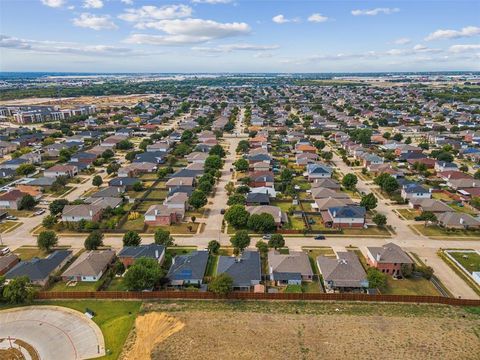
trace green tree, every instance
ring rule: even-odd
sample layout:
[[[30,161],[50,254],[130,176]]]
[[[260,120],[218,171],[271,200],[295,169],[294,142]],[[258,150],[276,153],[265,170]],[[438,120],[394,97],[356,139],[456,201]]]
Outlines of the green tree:
[[[207,180],[203,181],[199,181],[197,188],[205,194],[207,194],[211,192],[213,188],[212,184]]]
[[[205,161],[205,166],[206,170],[208,168],[218,170],[222,168],[223,164],[222,159],[217,155],[211,155],[207,157]]]
[[[402,141],[403,139],[403,135],[400,133],[396,133],[392,138],[393,140],[398,141]]]
[[[222,146],[217,144],[212,147],[209,152],[209,155],[216,155],[220,157],[220,158],[224,158],[226,154],[225,151]]]
[[[221,295],[226,295],[232,291],[233,285],[233,280],[231,276],[225,273],[222,273],[212,278],[209,284],[208,285],[208,290],[214,293]]]
[[[100,247],[103,246],[103,240],[104,236],[103,233],[98,230],[94,230],[89,234],[84,243],[84,246],[86,250],[96,250]]]
[[[227,191],[227,195],[230,196],[233,192],[234,194],[235,188],[235,187],[233,183],[233,181],[232,183],[231,181],[226,184],[225,189]]]
[[[381,289],[385,288],[385,287],[387,283],[387,275],[383,273],[377,269],[373,267],[369,267],[367,271],[367,278],[369,283],[369,287],[372,288],[376,288]]]
[[[233,194],[228,198],[227,205],[231,206],[234,205],[245,205],[245,201],[246,201],[245,197],[241,194]]]
[[[351,190],[355,189],[356,185],[358,181],[357,176],[351,173],[349,173],[345,175],[342,180],[342,185],[347,189]]]
[[[264,233],[272,231],[276,229],[275,221],[272,215],[267,213],[260,214],[252,214],[249,218],[247,224],[248,228],[256,232]]]
[[[480,179],[480,169],[476,171],[474,175],[475,180],[476,179]]]
[[[98,187],[99,187],[103,184],[103,180],[101,176],[100,175],[96,175],[92,180],[92,185]]]
[[[207,204],[207,198],[205,194],[200,190],[195,190],[191,195],[189,199],[189,204],[196,209],[197,209],[201,208]]]
[[[234,165],[236,170],[240,172],[244,172],[248,170],[249,168],[249,164],[247,160],[243,158],[241,158],[239,159],[232,164]]]
[[[145,189],[143,183],[140,181],[138,181],[134,183],[132,187],[133,191],[138,192],[140,192],[144,190]]]
[[[155,288],[159,283],[164,274],[163,270],[155,259],[151,258],[138,258],[135,262],[127,271],[124,276],[124,283],[128,290],[133,291],[149,290]]]
[[[56,215],[61,213],[66,205],[68,205],[68,200],[64,199],[58,199],[53,201],[52,201],[49,206],[49,208],[51,215]]]
[[[154,236],[154,240],[156,244],[158,244],[162,245],[166,247],[173,246],[174,242],[174,240],[169,231],[159,228],[155,231]]]
[[[268,253],[269,247],[264,241],[260,240],[258,242],[257,240],[256,247],[258,251],[259,251],[260,255],[263,259],[265,259]]]
[[[250,146],[248,141],[246,140],[241,140],[238,144],[236,150],[237,153],[247,153],[249,150]]]
[[[31,284],[29,278],[26,276],[22,276],[13,279],[6,285],[3,288],[3,299],[11,304],[30,303],[32,302],[35,294],[35,290]]]
[[[368,193],[370,194],[363,195],[360,202],[360,206],[362,206],[366,208],[366,210],[371,210],[376,208],[377,206],[377,199],[373,193]]]
[[[386,225],[387,221],[387,219],[385,215],[377,213],[373,216],[372,220],[376,225],[380,227],[384,227]]]
[[[20,201],[18,207],[21,210],[31,210],[36,206],[37,202],[30,194],[27,194],[23,196]]]
[[[250,215],[243,205],[233,205],[226,211],[224,217],[227,222],[231,225],[236,228],[241,228],[246,226]]]
[[[273,234],[268,242],[268,247],[276,249],[281,248],[285,246],[285,241],[283,235],[279,234]]]
[[[20,176],[26,176],[34,172],[35,172],[35,167],[33,164],[25,163],[26,164],[21,164],[16,170],[16,174]]]
[[[43,231],[38,235],[37,240],[37,246],[42,250],[46,252],[50,252],[50,250],[58,244],[58,238],[55,232],[54,231],[46,230],[48,231]]]
[[[133,148],[134,146],[134,145],[131,141],[127,140],[121,140],[116,146],[117,149],[122,150],[128,150]]]
[[[420,221],[424,221],[424,226],[426,227],[428,223],[429,222],[430,222],[434,223],[438,221],[437,217],[433,212],[427,211],[423,211],[420,215],[415,218],[415,220]]]
[[[208,243],[208,247],[207,248],[210,254],[213,255],[217,255],[220,249],[220,243],[216,240],[212,240]]]
[[[110,174],[117,173],[120,168],[120,164],[116,163],[117,162],[113,162],[109,164],[106,169],[107,174],[112,175]]]
[[[53,215],[48,215],[43,218],[42,223],[43,227],[48,228],[46,229],[51,229],[57,222],[57,217]]]
[[[139,246],[141,242],[141,238],[137,232],[133,231],[129,231],[123,235],[123,246]]]
[[[113,158],[115,154],[114,153],[111,149],[109,149],[105,150],[102,154],[101,157],[106,160]]]
[[[231,237],[230,241],[235,249],[238,251],[236,252],[241,252],[250,245],[251,238],[246,230],[240,230],[235,233],[235,235]]]

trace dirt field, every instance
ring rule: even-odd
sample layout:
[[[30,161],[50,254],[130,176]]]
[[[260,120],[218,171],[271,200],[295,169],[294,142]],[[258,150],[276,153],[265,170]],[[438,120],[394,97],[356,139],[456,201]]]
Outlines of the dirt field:
[[[343,305],[322,305],[318,310],[313,306],[284,307],[285,313],[278,313],[274,307],[262,306],[262,311],[247,305],[237,309],[233,306],[219,306],[213,304],[200,306],[177,304],[150,306],[151,310],[160,308],[184,324],[184,328],[170,336],[156,346],[151,359],[238,359],[340,359],[344,358],[377,359],[477,359],[480,352],[480,316],[467,313],[461,308],[433,307],[423,309],[414,305],[409,309],[402,306],[387,311],[382,305],[369,305],[370,309],[362,308],[357,311]]]
[[[24,105],[56,105],[62,108],[67,108],[79,105],[96,105],[97,107],[118,106],[125,106],[134,105],[141,100],[150,98],[153,95],[143,94],[141,95],[133,94],[131,95],[123,95],[101,96],[85,96],[66,98],[32,98],[0,101],[0,105],[15,105],[19,106]]]

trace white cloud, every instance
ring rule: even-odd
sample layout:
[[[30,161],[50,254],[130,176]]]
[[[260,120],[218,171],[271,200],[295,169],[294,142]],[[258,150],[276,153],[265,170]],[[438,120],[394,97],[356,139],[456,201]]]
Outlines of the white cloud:
[[[75,26],[93,29],[94,30],[113,30],[119,28],[111,19],[109,15],[102,16],[98,16],[93,14],[87,13],[83,13],[77,18],[72,19]]]
[[[208,53],[228,53],[236,51],[255,51],[260,52],[274,50],[280,47],[277,45],[260,45],[244,43],[238,43],[236,44],[229,44],[221,45],[214,47],[193,47],[192,50],[197,51]]]
[[[375,8],[373,9],[361,9],[353,10],[352,9],[351,14],[355,16],[375,16],[381,14],[387,14],[387,15],[399,12],[401,10],[398,8]]]
[[[215,4],[226,4],[232,2],[232,0],[192,0],[192,3],[198,3]]]
[[[397,45],[404,45],[409,43],[412,41],[408,38],[399,38],[392,42]]]
[[[0,47],[14,49],[30,51],[39,53],[52,54],[62,53],[63,54],[91,55],[110,56],[123,54],[127,53],[132,54],[132,49],[124,48],[106,45],[85,45],[76,43],[72,43],[51,41],[43,41],[24,39],[4,35],[0,35]]]
[[[251,29],[247,23],[220,23],[212,20],[194,19],[176,19],[174,20],[165,20],[153,22],[147,22],[138,24],[137,28],[150,28],[163,31],[167,35],[131,34],[124,42],[138,44],[165,45],[175,46],[200,43],[213,40],[249,34]]]
[[[272,21],[278,24],[282,24],[292,22],[298,22],[301,20],[298,18],[290,18],[292,19],[284,18],[286,17],[282,14],[281,14],[274,16],[272,19]]]
[[[428,35],[425,39],[427,41],[443,39],[453,39],[465,37],[472,37],[480,34],[480,27],[469,26],[463,28],[460,30],[456,30],[448,29],[446,30],[440,29]]]
[[[102,0],[85,0],[83,4],[83,7],[86,8],[98,9],[103,7],[104,5]]]
[[[121,0],[121,2],[127,5],[133,5],[133,0]]]
[[[133,22],[141,22],[159,20],[175,19],[180,18],[190,17],[193,11],[192,8],[186,5],[167,5],[162,7],[150,6],[143,6],[137,9],[126,9],[125,13],[119,15],[118,17],[124,21]]]
[[[65,0],[41,0],[44,5],[54,8],[57,8],[62,6],[65,4]]]
[[[463,44],[461,45],[454,45],[449,48],[449,52],[456,53],[462,53],[476,51],[480,51],[480,44]]]
[[[328,17],[324,16],[319,13],[314,13],[308,17],[308,21],[311,22],[319,23],[324,22],[328,20]]]

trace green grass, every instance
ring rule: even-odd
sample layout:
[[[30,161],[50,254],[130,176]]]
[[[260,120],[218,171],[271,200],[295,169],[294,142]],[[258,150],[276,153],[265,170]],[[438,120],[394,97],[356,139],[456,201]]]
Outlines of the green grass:
[[[168,247],[166,251],[166,253],[171,255],[172,256],[180,255],[184,255],[197,250],[197,247],[193,246],[179,246],[177,247]]]
[[[436,296],[440,296],[439,292],[437,291],[435,287],[430,281],[423,278],[415,278],[407,279],[395,280],[390,276],[387,275],[387,287],[382,292],[383,294],[396,295],[413,295]]]
[[[161,228],[168,231],[172,234],[186,234],[195,235],[200,224],[197,222],[193,224],[194,223],[188,222],[190,223],[185,223],[173,224],[169,226],[149,226],[146,231],[148,233],[154,233],[156,229]],[[192,231],[188,230],[190,225],[192,227]]]
[[[475,252],[449,252],[450,257],[451,256],[463,266],[469,273],[478,272],[480,271],[480,254],[479,254]]]
[[[79,292],[84,291],[96,291],[97,288],[101,281],[100,279],[99,281],[95,282],[77,282],[75,286],[67,286],[67,283],[63,281],[60,281],[54,284],[49,290],[50,291],[56,291],[60,292],[67,291]]]
[[[128,290],[125,285],[123,281],[123,278],[119,277],[114,277],[110,283],[107,289],[107,291],[126,291]]]
[[[474,211],[472,208],[465,206],[460,206],[455,203],[451,203],[447,205],[452,208],[455,211],[468,214],[474,216],[476,216],[478,212]]]
[[[23,224],[22,222],[10,221],[5,221],[0,224],[0,233],[7,233],[13,230],[17,227],[21,226]]]
[[[78,301],[54,301],[41,304],[49,305],[64,306],[84,313],[86,308],[94,311],[96,315],[92,320],[99,326],[102,331],[105,341],[105,348],[109,351],[108,355],[97,359],[108,360],[112,360],[118,358],[122,350],[127,337],[134,324],[135,319],[140,309],[141,302],[137,301],[112,301],[90,300],[80,300]]]
[[[396,209],[396,211],[402,215],[405,219],[406,220],[414,220],[416,216],[420,215],[420,212],[415,210],[407,209]]]
[[[346,235],[363,235],[361,236],[371,235],[390,236],[390,234],[386,228],[379,227],[375,226],[371,226],[366,229],[362,228],[344,228],[342,229],[342,233]]]
[[[424,225],[419,224],[417,225],[412,225],[415,229],[423,235],[427,236],[452,238],[454,239],[460,237],[478,237],[480,240],[480,231],[470,230],[447,230],[439,226],[435,225],[430,225],[425,227]]]
[[[34,211],[28,210],[19,210],[7,209],[7,211],[10,216],[21,217],[30,217],[33,215]]]
[[[47,257],[45,256],[49,255],[42,250],[36,247],[32,247],[22,246],[13,251],[13,252],[19,256],[21,260],[29,260],[35,257],[42,258]]]
[[[131,230],[136,231],[142,231],[144,227],[144,216],[142,215],[137,218],[138,219],[132,220],[128,220],[122,225],[121,229],[127,231]]]
[[[205,277],[211,277],[215,276],[217,268],[218,262],[219,257],[210,255],[208,259],[207,265],[205,273]]]
[[[149,194],[146,199],[148,200],[151,199],[164,199],[166,198],[168,193],[166,189],[153,189]]]
[[[288,228],[295,230],[301,230],[305,229],[305,224],[302,217],[300,216],[288,216],[289,221]]]
[[[320,285],[318,281],[314,281],[308,282],[304,281],[306,282],[302,282],[302,292],[307,293],[317,293],[322,292]]]
[[[302,293],[302,286],[300,285],[287,285],[287,286],[284,291],[286,293]]]
[[[307,252],[313,272],[318,275],[319,273],[318,268],[316,262],[317,257],[320,256],[328,256],[335,257],[335,254],[332,248],[328,247],[320,247],[316,248],[302,248],[303,251]]]

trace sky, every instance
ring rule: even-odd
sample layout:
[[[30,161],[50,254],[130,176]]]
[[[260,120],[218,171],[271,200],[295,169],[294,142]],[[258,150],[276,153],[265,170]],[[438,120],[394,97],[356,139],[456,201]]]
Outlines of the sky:
[[[194,0],[174,1],[152,0],[0,0],[0,71],[143,72],[348,72],[480,70],[480,1],[426,1],[404,0],[400,1],[244,0]]]

